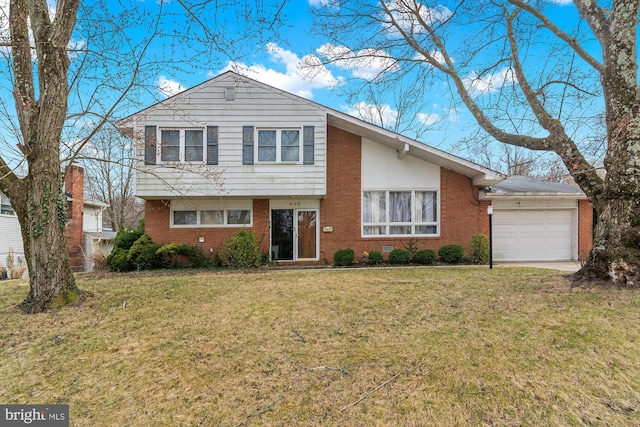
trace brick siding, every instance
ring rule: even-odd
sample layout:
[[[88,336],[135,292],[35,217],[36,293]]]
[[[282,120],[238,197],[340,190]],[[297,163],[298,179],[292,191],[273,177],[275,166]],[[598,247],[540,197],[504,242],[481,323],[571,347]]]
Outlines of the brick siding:
[[[592,247],[593,221],[593,205],[587,200],[578,200],[578,257],[581,261],[586,259]]]
[[[358,257],[365,251],[382,250],[384,245],[399,248],[406,248],[411,240],[419,249],[431,249],[437,252],[440,247],[449,244],[460,244],[467,251],[472,235],[480,233],[489,235],[487,207],[492,202],[479,200],[479,188],[473,184],[470,178],[444,168],[440,169],[440,237],[425,237],[387,238],[379,237],[361,238],[361,137],[328,125],[327,132],[327,194],[320,202],[320,244],[319,263],[333,263],[333,253],[340,249],[353,248]],[[186,243],[198,246],[208,255],[218,251],[224,241],[240,228],[169,228],[170,209],[168,200],[147,200],[145,204],[145,223],[146,231],[156,243]],[[253,201],[253,226],[248,229],[254,232],[261,243],[263,253],[269,252],[269,200],[257,199]],[[581,252],[591,248],[591,204],[580,201],[579,247]],[[323,227],[331,227],[332,232],[323,232]],[[199,237],[204,237],[204,243],[199,242]]]
[[[83,271],[84,266],[83,257],[83,219],[84,197],[84,169],[77,165],[71,165],[65,177],[65,192],[70,195],[71,200],[67,202],[67,213],[68,223],[66,227],[66,233],[67,245],[72,271]]]

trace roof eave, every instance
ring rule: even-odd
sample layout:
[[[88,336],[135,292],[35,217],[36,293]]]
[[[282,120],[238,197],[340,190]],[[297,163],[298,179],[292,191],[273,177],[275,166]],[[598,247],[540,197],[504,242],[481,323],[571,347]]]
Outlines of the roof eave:
[[[569,193],[547,192],[543,193],[537,192],[524,192],[502,193],[480,192],[479,198],[488,200],[509,199],[519,199],[523,198],[530,199],[564,199],[587,200],[587,196],[583,193]]]

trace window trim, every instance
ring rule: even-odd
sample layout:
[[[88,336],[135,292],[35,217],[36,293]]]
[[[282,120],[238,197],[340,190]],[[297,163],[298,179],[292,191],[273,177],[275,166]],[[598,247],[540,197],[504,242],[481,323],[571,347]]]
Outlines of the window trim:
[[[304,140],[303,127],[285,127],[287,126],[279,127],[258,127],[256,126],[254,130],[254,139],[255,143],[253,149],[255,164],[289,164],[294,165],[303,164],[304,158]],[[259,141],[259,135],[260,131],[276,131],[276,161],[263,161],[259,159],[259,150],[260,146]],[[292,160],[282,161],[282,131],[298,131],[298,160]]]
[[[361,191],[361,238],[393,238],[395,239],[405,237],[431,237],[435,238],[440,237],[441,233],[440,198],[440,191],[436,189],[425,189],[369,189]],[[397,192],[411,193],[411,220],[408,222],[392,222],[389,220],[391,211],[390,202],[390,193]],[[373,193],[385,193],[385,221],[377,222],[365,222],[364,217],[364,193]],[[436,221],[421,222],[416,221],[416,193],[435,193],[436,209]],[[395,227],[411,226],[411,233],[407,234],[390,234],[390,227]],[[416,226],[432,226],[436,227],[436,233],[430,234],[422,234],[416,233]],[[384,228],[385,234],[364,234],[365,227],[380,227]]]
[[[157,150],[156,154],[157,164],[193,164],[195,165],[206,164],[207,160],[207,127],[162,127],[158,126],[157,131]],[[186,161],[186,131],[201,131],[202,141],[201,147],[202,151],[202,160],[194,161]],[[178,160],[162,160],[162,150],[163,146],[162,133],[164,131],[179,131],[178,150]]]
[[[253,226],[253,209],[241,207],[227,207],[223,208],[211,207],[189,208],[186,207],[182,208],[172,208],[170,210],[170,228],[244,228]],[[206,211],[224,211],[224,224],[201,224],[201,213]],[[228,211],[248,211],[250,216],[250,221],[246,224],[228,224]],[[174,224],[174,212],[196,212],[196,224]]]

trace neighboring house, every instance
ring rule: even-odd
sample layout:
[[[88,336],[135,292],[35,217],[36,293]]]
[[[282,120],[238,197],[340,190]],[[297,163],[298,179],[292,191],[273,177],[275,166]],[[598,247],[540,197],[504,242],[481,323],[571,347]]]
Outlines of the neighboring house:
[[[10,203],[10,200],[2,193],[0,193],[0,279],[3,276],[2,271],[10,267],[10,257],[12,255],[14,267],[20,264],[26,267],[26,260],[24,256],[24,251],[21,231],[18,219]]]
[[[92,271],[94,257],[103,254],[107,254],[111,251],[112,243],[116,233],[102,230],[102,211],[108,206],[102,202],[84,199],[84,168],[74,164],[70,167],[65,180],[65,190],[67,201],[67,221],[66,230],[67,244],[71,265],[74,271]],[[23,242],[17,217],[11,207],[9,199],[5,195],[0,193],[0,266],[7,266],[8,256],[9,251],[13,251],[15,261],[24,260],[24,253]]]
[[[466,248],[475,233],[489,234],[487,208],[493,200],[483,194],[505,178],[499,173],[345,114],[232,72],[226,72],[204,83],[141,111],[119,122],[119,129],[141,141],[137,151],[136,195],[145,200],[145,231],[158,243],[176,242],[197,245],[209,254],[218,251],[225,239],[241,228],[247,228],[256,234],[263,250],[279,262],[331,263],[333,255],[338,249],[353,248],[357,255],[374,250],[386,252],[411,245],[436,250],[447,244],[458,244]],[[562,258],[575,259],[575,252]]]

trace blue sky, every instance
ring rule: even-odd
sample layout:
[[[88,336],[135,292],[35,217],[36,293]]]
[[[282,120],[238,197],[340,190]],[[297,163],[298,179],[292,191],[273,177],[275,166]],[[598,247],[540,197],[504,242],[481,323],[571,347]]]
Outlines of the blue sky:
[[[349,61],[341,61],[319,69],[312,80],[307,78],[300,64],[326,60],[334,51],[344,52],[345,47],[332,44],[320,37],[311,35],[311,17],[310,10],[324,6],[335,0],[290,0],[282,11],[286,20],[277,39],[263,44],[249,42],[244,44],[245,49],[238,61],[224,61],[223,57],[215,66],[192,73],[180,75],[169,70],[158,75],[156,82],[159,93],[163,96],[175,94],[229,69],[235,70],[255,79],[314,101],[367,120],[372,121],[370,112],[373,107],[363,99],[347,99],[341,90],[345,82],[354,77],[367,78],[375,75],[382,69],[389,66],[391,59],[385,60],[385,52],[379,52],[377,60],[363,59],[358,52],[348,52]],[[416,122],[421,123],[430,129],[417,138],[423,142],[446,149],[472,127],[474,122],[466,109],[452,102],[451,89],[445,82],[429,87],[428,96],[423,101],[419,110],[413,112]],[[513,75],[504,68],[475,80],[473,84],[478,94],[490,92],[513,80]],[[575,8],[569,0],[553,1],[557,7],[551,11],[561,24],[565,21],[570,22],[575,18]],[[377,125],[391,123],[398,113],[390,95],[388,102],[378,106],[377,110],[382,112],[382,117],[376,116]],[[471,79],[478,76],[474,70],[469,70],[467,77]],[[414,137],[409,130],[407,136]]]
[[[150,79],[148,88],[136,92],[137,103],[124,103],[117,114],[125,116],[231,69],[268,84],[330,107],[376,123],[387,125],[398,115],[398,107],[394,106],[394,93],[388,93],[375,110],[382,114],[373,119],[371,113],[373,106],[363,97],[346,98],[342,89],[350,79],[372,77],[384,68],[394,64],[384,51],[378,51],[375,60],[365,59],[361,52],[350,51],[345,47],[318,36],[311,35],[312,20],[310,11],[340,0],[289,0],[282,11],[283,25],[279,27],[277,37],[270,37],[264,33],[243,39],[238,45],[224,53],[214,47],[198,44],[198,38],[213,39],[199,25],[183,26],[181,20],[185,15],[183,0],[171,0],[160,3],[156,0],[130,0],[107,0],[108,13],[118,16],[120,22],[131,25],[126,35],[110,40],[107,35],[100,34],[108,48],[114,46],[113,56],[122,55],[123,61],[136,56],[127,50],[129,42],[143,39],[150,33],[152,20],[137,19],[144,16],[149,17],[162,11],[163,30],[165,34],[174,33],[169,37],[155,37],[146,52],[150,64],[156,56],[164,59],[145,78]],[[447,150],[462,136],[468,134],[474,123],[466,109],[452,101],[451,88],[443,80],[432,83],[411,115],[415,122],[423,124],[427,130],[416,138],[426,143]],[[84,80],[77,92],[79,97],[71,104],[75,109],[85,105],[84,96],[94,100],[108,97],[109,83],[116,89],[122,76],[118,69],[120,62],[116,59],[108,66],[96,66]],[[234,14],[238,2],[213,16],[204,11],[194,14],[213,31],[221,30],[219,35],[223,50],[227,43],[244,36],[253,26]],[[479,97],[511,83],[513,76],[503,68],[470,82]],[[549,1],[554,8],[550,11],[557,22],[572,25],[575,19],[575,7],[565,0]],[[337,52],[347,58],[328,66],[318,66],[312,80],[300,66],[304,63],[318,63],[332,57]],[[72,44],[81,47],[92,44],[83,37],[91,32],[91,20],[79,20],[78,28]],[[10,103],[10,82],[4,79],[2,97]],[[191,58],[199,48],[210,50],[191,63]],[[7,11],[8,0],[0,0],[0,11]],[[466,70],[469,80],[478,74],[473,68]],[[4,32],[6,21],[0,13],[0,31]],[[84,5],[98,4],[99,0],[85,0]],[[97,14],[100,8],[96,5],[89,13]],[[405,134],[410,137],[417,137],[408,130]],[[446,14],[447,9],[440,7],[439,12]],[[188,34],[189,38],[181,38],[181,33]],[[56,2],[49,0],[52,10]],[[94,88],[101,85],[99,91],[93,92]],[[265,4],[270,2],[264,0],[256,3]],[[103,83],[95,84],[101,78]]]

